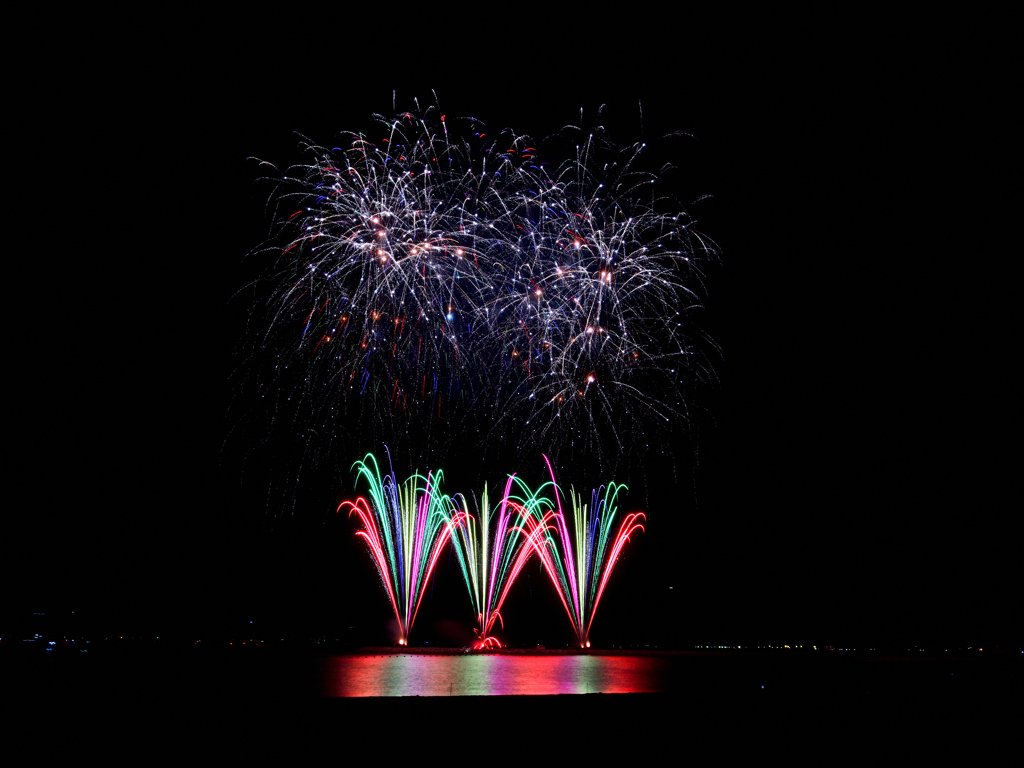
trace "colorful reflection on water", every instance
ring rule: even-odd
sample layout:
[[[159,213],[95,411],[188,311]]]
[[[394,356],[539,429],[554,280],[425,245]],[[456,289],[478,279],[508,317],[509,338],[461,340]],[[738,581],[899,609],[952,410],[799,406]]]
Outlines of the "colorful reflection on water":
[[[664,689],[666,660],[653,657],[569,655],[535,656],[474,655],[454,656],[409,654],[373,656],[340,656],[323,659],[321,667],[321,694],[328,696],[348,697],[387,696],[433,696],[530,695],[657,692]]]

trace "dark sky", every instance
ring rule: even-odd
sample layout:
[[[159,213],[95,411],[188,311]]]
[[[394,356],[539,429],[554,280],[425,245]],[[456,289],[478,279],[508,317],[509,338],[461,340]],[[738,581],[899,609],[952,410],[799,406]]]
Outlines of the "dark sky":
[[[388,611],[368,559],[333,508],[352,490],[328,474],[311,474],[282,515],[282,486],[242,471],[246,441],[231,439],[232,376],[246,311],[229,300],[254,274],[245,254],[260,242],[267,225],[251,155],[282,163],[298,159],[296,132],[326,144],[342,130],[367,128],[370,114],[437,96],[445,110],[540,136],[608,104],[608,123],[624,144],[649,133],[686,130],[687,191],[714,196],[700,206],[701,228],[722,247],[721,265],[710,269],[704,326],[722,348],[717,386],[702,388],[690,432],[676,437],[671,461],[652,455],[646,478],[631,477],[630,507],[648,512],[648,530],[628,551],[596,625],[608,642],[790,642],[1010,641],[1019,635],[1020,580],[1004,488],[1010,470],[1007,345],[1008,301],[991,232],[1001,209],[983,180],[993,150],[968,116],[986,97],[942,44],[909,43],[910,27],[854,35],[849,26],[772,17],[743,25],[663,24],[656,19],[586,27],[526,19],[466,19],[425,36],[390,34],[392,22],[321,20],[279,30],[274,22],[178,24],[60,53],[63,76],[30,75],[19,88],[10,261],[16,264],[8,348],[9,491],[3,543],[7,613],[77,611],[98,625],[187,634],[237,631],[249,621],[284,632],[380,631]],[[570,629],[537,573],[509,603],[522,617],[519,641],[568,642]],[[439,581],[422,623],[424,635],[445,638],[447,620],[469,624],[455,571]],[[473,476],[472,459],[452,458],[453,478]]]

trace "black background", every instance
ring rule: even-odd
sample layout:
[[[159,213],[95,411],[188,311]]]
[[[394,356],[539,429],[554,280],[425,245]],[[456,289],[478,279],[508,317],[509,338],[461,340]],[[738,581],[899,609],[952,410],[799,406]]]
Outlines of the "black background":
[[[622,144],[674,129],[695,136],[682,150],[689,192],[714,196],[697,207],[700,228],[722,248],[721,264],[709,270],[704,326],[721,347],[717,385],[699,390],[697,414],[669,460],[652,455],[648,473],[629,477],[628,508],[647,512],[648,530],[628,547],[595,623],[595,644],[805,643],[836,644],[1015,642],[1019,637],[1020,578],[1015,534],[1015,344],[1010,342],[1012,240],[1001,233],[1010,214],[1007,94],[999,85],[1014,60],[997,45],[976,45],[998,19],[938,26],[911,19],[766,17],[722,20],[629,13],[620,18],[539,17],[514,11],[427,20],[363,11],[333,18],[177,19],[148,24],[84,18],[51,35],[33,29],[13,91],[8,166],[7,499],[4,515],[4,610],[13,626],[35,611],[58,617],[74,632],[177,636],[326,635],[383,643],[389,610],[369,559],[334,507],[353,490],[330,472],[309,475],[289,506],[259,473],[245,472],[246,442],[232,439],[232,374],[248,308],[230,299],[254,275],[249,253],[269,227],[253,155],[284,165],[299,158],[296,131],[320,143],[369,126],[369,114],[439,100],[443,111],[542,136],[607,104],[608,125]],[[535,567],[507,605],[508,640],[556,645],[571,641],[570,626]],[[471,623],[463,585],[445,561],[412,639],[461,643]],[[450,457],[448,490],[486,474],[467,457]]]

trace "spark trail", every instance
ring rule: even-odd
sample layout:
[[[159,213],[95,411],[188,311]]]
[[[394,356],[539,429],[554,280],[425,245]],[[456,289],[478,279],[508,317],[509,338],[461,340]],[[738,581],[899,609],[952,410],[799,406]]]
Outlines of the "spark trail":
[[[571,491],[573,526],[570,533],[551,462],[545,457],[555,496],[557,512],[540,519],[533,519],[526,525],[532,537],[536,531],[542,531],[543,537],[534,538],[534,549],[558,594],[572,625],[581,649],[590,647],[589,635],[594,618],[609,579],[623,547],[636,530],[643,531],[644,513],[631,513],[624,518],[616,534],[612,536],[618,493],[626,487],[610,482],[607,487],[593,491],[589,508],[576,493]]]
[[[463,522],[463,512],[450,513],[450,499],[439,491],[442,475],[440,471],[423,475],[415,474],[399,485],[393,470],[382,477],[376,458],[368,453],[362,461],[356,462],[357,481],[364,478],[369,486],[369,500],[360,496],[355,502],[343,501],[338,508],[338,513],[347,508],[349,516],[357,515],[363,527],[356,533],[366,541],[392,606],[400,629],[399,645],[406,645],[425,589],[430,579],[439,556],[452,534]]]
[[[467,499],[459,493],[452,499],[453,520],[460,519],[462,524],[455,527],[452,542],[460,565],[477,621],[477,649],[501,647],[500,641],[491,634],[496,620],[505,626],[500,611],[510,589],[542,538],[545,528],[532,523],[535,517],[543,519],[540,507],[551,502],[529,489],[520,479],[513,475],[508,478],[502,500],[492,509],[489,502],[489,495],[485,484],[477,516],[471,513]],[[514,496],[513,489],[518,489],[522,495]]]

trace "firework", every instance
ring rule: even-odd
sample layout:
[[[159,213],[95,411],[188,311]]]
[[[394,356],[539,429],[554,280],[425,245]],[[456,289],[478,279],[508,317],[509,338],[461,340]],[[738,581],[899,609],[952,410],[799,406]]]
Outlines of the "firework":
[[[571,492],[573,526],[571,535],[562,506],[562,501],[550,461],[545,457],[555,496],[557,512],[529,522],[527,526],[536,551],[561,600],[582,648],[590,647],[589,635],[593,620],[610,576],[623,547],[633,532],[644,530],[642,522],[645,518],[644,513],[632,513],[626,516],[615,535],[611,535],[616,511],[617,495],[626,487],[614,483],[593,492],[589,508],[575,492]],[[543,536],[535,535],[540,530]]]
[[[270,280],[276,285],[265,341],[277,340],[283,365],[297,365],[309,374],[311,398],[319,387],[333,402],[337,393],[369,395],[375,408],[401,414],[403,421],[420,416],[440,419],[474,393],[482,371],[480,346],[489,343],[479,320],[487,318],[494,285],[486,265],[492,251],[502,248],[489,208],[497,198],[487,173],[468,146],[450,139],[444,119],[432,124],[407,112],[389,121],[375,115],[381,134],[373,144],[361,134],[351,134],[348,146],[329,149],[307,144],[308,163],[291,169],[281,179],[280,205],[292,209],[282,223],[284,244]]]
[[[608,425],[621,446],[623,426],[635,428],[637,415],[658,423],[668,422],[682,408],[681,388],[690,369],[695,347],[684,331],[683,317],[700,303],[691,284],[698,282],[697,258],[712,252],[713,246],[691,230],[693,222],[684,213],[660,214],[652,188],[658,177],[634,171],[645,145],[612,152],[590,134],[577,146],[575,154],[555,169],[542,165],[522,167],[502,189],[505,214],[493,227],[508,234],[507,257],[493,270],[495,289],[488,311],[493,342],[486,349],[501,354],[500,365],[507,371],[499,420],[532,426],[523,432],[552,445],[567,435],[592,434],[600,425]]]
[[[425,588],[431,577],[438,558],[454,529],[462,524],[462,512],[449,513],[450,499],[439,492],[442,473],[414,474],[400,485],[393,472],[382,477],[376,458],[370,453],[362,461],[356,462],[357,479],[364,478],[369,486],[369,501],[361,496],[355,502],[343,501],[337,511],[348,508],[350,516],[354,514],[359,517],[363,529],[356,532],[366,541],[398,621],[400,631],[399,644],[407,643]]]
[[[407,430],[412,422],[439,425],[443,435],[460,415],[471,414],[523,444],[542,440],[551,446],[583,434],[598,448],[597,429],[608,426],[620,451],[629,433],[685,416],[684,391],[689,380],[711,375],[687,318],[700,305],[701,265],[717,248],[694,229],[695,221],[659,191],[660,174],[642,171],[645,143],[616,150],[600,133],[568,127],[545,144],[507,129],[491,133],[478,119],[452,120],[433,108],[376,119],[373,134],[350,133],[341,147],[305,146],[307,162],[274,177],[280,211],[275,265],[267,279],[274,287],[256,346],[273,356],[259,389],[288,388],[291,405],[333,435],[351,398],[366,399],[364,414]],[[543,151],[567,140],[576,142],[567,157]]]
[[[492,510],[485,484],[477,515],[472,514],[467,499],[458,493],[452,500],[453,519],[461,519],[461,525],[454,526],[452,540],[477,620],[477,649],[501,647],[500,641],[491,634],[496,621],[504,625],[500,610],[514,582],[543,536],[544,526],[534,524],[534,517],[545,518],[539,507],[550,502],[532,491],[513,474],[508,480],[501,500]],[[512,496],[514,487],[522,492],[522,496]]]

